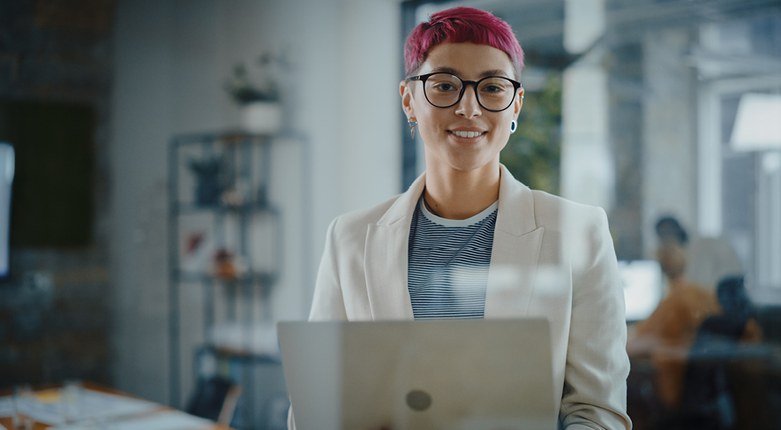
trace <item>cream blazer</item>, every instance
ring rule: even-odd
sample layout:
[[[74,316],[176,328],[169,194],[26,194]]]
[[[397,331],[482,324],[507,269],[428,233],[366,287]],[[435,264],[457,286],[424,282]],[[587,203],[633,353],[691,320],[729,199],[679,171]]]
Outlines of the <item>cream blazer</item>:
[[[632,424],[626,413],[626,382],[630,363],[626,353],[626,331],[623,292],[605,212],[600,208],[575,203],[543,192],[531,190],[515,179],[505,167],[501,166],[499,201],[485,303],[485,318],[528,317],[547,317],[550,323],[553,353],[554,388],[563,425],[566,429],[630,429]],[[310,320],[385,320],[414,319],[407,283],[408,238],[414,210],[425,184],[425,173],[417,179],[406,192],[368,210],[349,213],[336,218],[328,229],[325,247],[316,282]]]

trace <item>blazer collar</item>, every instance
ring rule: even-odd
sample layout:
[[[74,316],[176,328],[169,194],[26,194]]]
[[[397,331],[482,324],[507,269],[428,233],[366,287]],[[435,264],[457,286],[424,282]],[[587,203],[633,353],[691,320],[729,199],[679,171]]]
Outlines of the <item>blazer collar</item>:
[[[498,215],[494,234],[493,247],[486,291],[485,318],[520,317],[528,315],[530,302],[533,295],[538,268],[539,257],[544,229],[537,226],[535,215],[535,203],[532,191],[526,186],[515,179],[505,167],[501,165],[501,172]]]
[[[399,196],[391,206],[376,223],[379,226],[391,226],[401,222],[406,221],[407,228],[411,225],[411,221],[413,213],[425,186],[425,171],[411,184],[407,191],[399,195]]]
[[[527,186],[515,179],[505,166],[500,165],[501,175],[500,174],[499,207],[496,229],[514,236],[519,236],[534,231],[537,227],[535,215],[534,201],[532,192]]]
[[[500,185],[499,198],[500,202],[496,228],[516,236],[531,232],[537,228],[534,212],[534,202],[531,190],[527,186],[516,180],[504,165],[500,165]],[[407,225],[411,224],[412,215],[425,186],[425,171],[410,186],[407,191],[402,194],[378,221],[376,225],[391,225],[401,221],[407,221]]]
[[[415,180],[405,193],[401,194],[377,222],[368,226],[364,257],[364,264],[368,296],[373,320],[414,319],[408,288],[408,254],[409,232],[415,208],[425,185],[425,172]]]
[[[518,317],[526,314],[533,289],[543,232],[536,224],[533,195],[530,189],[516,180],[504,166],[500,166],[501,172],[498,213],[486,294],[485,317]],[[413,182],[407,191],[398,198],[376,223],[369,225],[365,247],[365,268],[367,287],[372,316],[374,320],[414,319],[408,289],[408,253],[409,231],[413,214],[425,184],[425,172]]]

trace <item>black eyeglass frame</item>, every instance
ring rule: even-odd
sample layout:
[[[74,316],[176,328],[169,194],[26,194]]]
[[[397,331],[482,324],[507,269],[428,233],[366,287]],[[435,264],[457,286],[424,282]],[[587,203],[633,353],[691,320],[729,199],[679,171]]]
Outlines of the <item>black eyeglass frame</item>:
[[[476,81],[470,80],[464,80],[460,77],[454,74],[440,71],[421,75],[417,75],[406,78],[407,81],[421,81],[423,84],[423,91],[427,101],[434,107],[445,109],[457,105],[462,99],[468,85],[472,85],[475,93],[475,97],[479,105],[484,109],[491,112],[500,112],[509,108],[513,103],[517,95],[518,89],[522,88],[522,83],[506,77],[504,76],[486,76]],[[432,76],[438,74],[444,74],[452,76],[459,80],[462,84],[462,86],[458,97],[455,102],[447,106],[439,106],[430,101],[425,90],[425,81]],[[500,78],[511,82],[514,88],[513,93],[513,97],[510,101],[507,106],[501,109],[490,109],[484,106],[481,101],[478,92],[478,87],[479,83],[487,79],[491,79],[494,78]]]

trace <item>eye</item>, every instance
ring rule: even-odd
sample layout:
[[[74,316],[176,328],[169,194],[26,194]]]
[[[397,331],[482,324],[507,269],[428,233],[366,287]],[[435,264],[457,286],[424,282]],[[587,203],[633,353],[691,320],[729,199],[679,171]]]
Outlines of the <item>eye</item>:
[[[479,90],[481,93],[493,95],[494,94],[499,94],[507,92],[511,86],[509,81],[499,78],[490,78],[480,83]]]
[[[435,82],[432,84],[432,88],[437,91],[444,92],[448,92],[457,91],[456,87],[453,83],[445,81],[440,81],[442,82]]]
[[[446,73],[437,73],[430,76],[426,83],[428,89],[434,92],[442,94],[449,93],[458,93],[461,89],[461,81],[456,77]]]

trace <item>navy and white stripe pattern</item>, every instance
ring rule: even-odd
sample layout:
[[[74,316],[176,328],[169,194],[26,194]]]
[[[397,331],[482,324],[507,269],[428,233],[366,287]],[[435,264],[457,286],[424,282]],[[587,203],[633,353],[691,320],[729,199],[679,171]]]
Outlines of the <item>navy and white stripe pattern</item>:
[[[478,319],[484,316],[486,286],[497,214],[498,201],[480,213],[466,220],[450,220],[439,217],[428,211],[421,197],[412,220],[409,242],[408,277],[408,287],[415,319]]]

